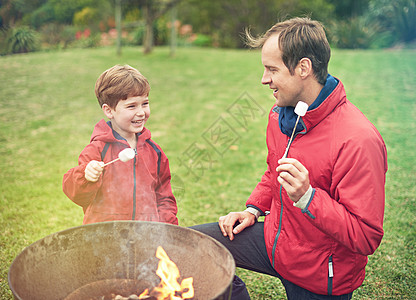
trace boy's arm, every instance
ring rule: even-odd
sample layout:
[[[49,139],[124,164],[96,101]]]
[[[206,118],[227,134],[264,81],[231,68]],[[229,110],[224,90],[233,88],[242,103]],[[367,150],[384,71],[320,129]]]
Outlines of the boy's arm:
[[[176,200],[172,192],[170,180],[171,178],[168,159],[162,151],[161,164],[159,178],[159,183],[155,190],[157,199],[157,203],[160,221],[163,222],[178,225]]]
[[[101,156],[98,146],[93,144],[89,144],[81,153],[78,160],[78,166],[71,169],[64,175],[63,180],[63,190],[67,197],[71,199],[75,203],[85,208],[90,204],[97,194],[98,190],[101,186],[102,180],[102,176],[95,182],[88,181],[85,177],[85,169],[89,162],[93,160],[101,161]]]

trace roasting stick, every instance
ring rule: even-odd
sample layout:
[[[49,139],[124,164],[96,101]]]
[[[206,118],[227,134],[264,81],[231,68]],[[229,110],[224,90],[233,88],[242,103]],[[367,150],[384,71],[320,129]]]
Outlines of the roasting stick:
[[[308,107],[308,106],[305,102],[299,101],[296,106],[294,111],[298,116],[294,127],[290,138],[288,143],[284,154],[282,158],[286,158],[295,132],[297,125],[299,121],[300,117],[305,115],[307,111]]]
[[[130,160],[134,158],[135,154],[135,153],[134,149],[130,148],[127,148],[123,150],[118,154],[118,158],[115,159],[103,165],[103,167],[104,167],[117,161],[120,160],[123,162],[129,161]]]

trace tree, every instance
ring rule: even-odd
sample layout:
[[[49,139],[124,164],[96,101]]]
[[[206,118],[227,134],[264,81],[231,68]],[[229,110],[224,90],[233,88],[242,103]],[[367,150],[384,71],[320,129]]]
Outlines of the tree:
[[[29,13],[35,10],[39,7],[43,5],[47,0],[34,0],[30,1],[20,0],[2,0],[0,3],[0,28],[5,27],[3,28],[8,28],[13,26],[22,19],[24,15]]]
[[[153,25],[156,20],[163,15],[169,10],[179,3],[182,0],[143,0],[143,9],[145,21],[145,25],[144,48],[144,53],[150,53],[153,48],[153,42],[154,38],[153,33]]]
[[[144,39],[143,37],[144,54],[149,53],[152,51],[154,43],[154,29],[153,27],[156,20],[157,20],[175,6],[183,0],[122,0],[122,8],[123,12],[130,11],[139,8],[141,16],[144,20],[145,26]]]

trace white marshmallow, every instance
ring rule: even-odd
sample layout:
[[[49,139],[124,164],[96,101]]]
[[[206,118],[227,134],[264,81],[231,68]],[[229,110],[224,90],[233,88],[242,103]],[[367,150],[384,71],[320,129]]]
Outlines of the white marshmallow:
[[[121,161],[124,162],[128,161],[134,158],[135,154],[135,153],[134,149],[130,148],[126,148],[120,152],[118,156]]]
[[[296,106],[294,112],[295,110],[295,113],[299,116],[304,116],[306,114],[308,107],[308,106],[305,102],[299,101]]]

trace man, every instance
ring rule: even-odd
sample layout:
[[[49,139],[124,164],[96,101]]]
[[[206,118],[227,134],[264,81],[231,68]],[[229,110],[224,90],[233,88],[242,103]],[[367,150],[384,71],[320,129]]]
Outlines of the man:
[[[367,256],[372,254],[380,244],[383,234],[384,196],[385,174],[387,170],[387,157],[385,145],[378,131],[352,103],[347,100],[344,87],[340,80],[329,75],[327,69],[330,56],[330,48],[321,24],[308,18],[295,18],[276,24],[258,39],[247,34],[249,45],[262,48],[262,62],[264,69],[262,83],[272,88],[276,103],[270,112],[266,138],[268,147],[267,170],[246,203],[247,209],[242,212],[233,212],[219,218],[219,223],[201,225],[193,227],[219,240],[231,251],[239,267],[271,275],[280,278],[286,290],[288,299],[351,299],[353,291],[361,285],[364,279]],[[309,105],[306,115],[301,117],[292,142],[288,144],[297,116],[294,112],[294,108],[300,100]],[[265,216],[264,223],[256,221],[260,215]],[[283,158],[287,146],[289,147],[287,158]],[[236,288],[235,293],[248,294]],[[245,298],[234,294],[233,299]]]

